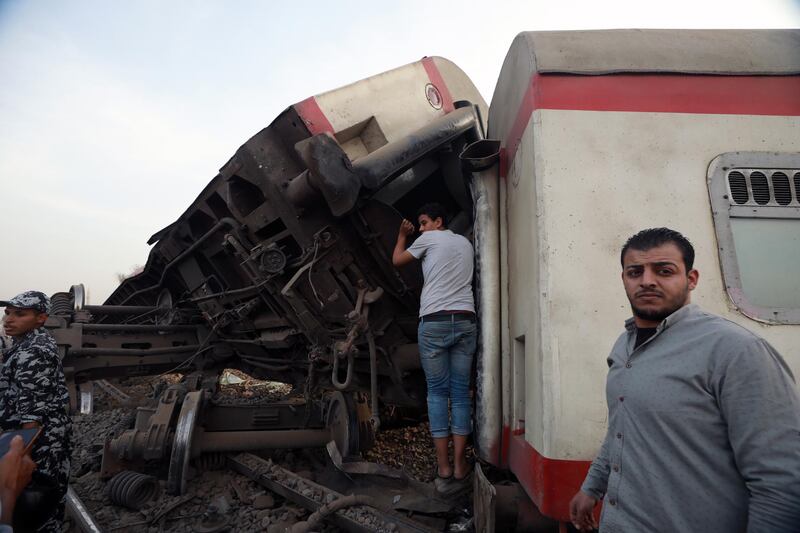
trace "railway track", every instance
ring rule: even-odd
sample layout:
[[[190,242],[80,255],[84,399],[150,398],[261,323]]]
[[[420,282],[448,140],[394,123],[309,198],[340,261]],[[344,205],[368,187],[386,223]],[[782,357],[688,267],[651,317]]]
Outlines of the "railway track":
[[[304,533],[308,531],[316,514],[321,519],[326,518],[344,530],[356,533],[364,533],[374,531],[381,533],[432,533],[439,531],[385,508],[380,509],[376,498],[362,496],[360,500],[358,495],[345,495],[302,477],[274,463],[249,453],[243,453],[229,457],[229,465],[235,470],[262,485],[277,494],[300,505],[313,513],[307,521],[299,522],[292,529],[292,533]],[[338,511],[337,502],[344,502]]]
[[[101,479],[99,456],[102,441],[130,423],[133,410],[129,403],[99,387],[100,395],[96,413],[75,416],[75,447],[68,510],[71,531],[98,532],[153,531],[199,532],[224,531],[268,531],[272,533],[314,531],[365,531],[414,532],[441,531],[447,523],[443,516],[453,510],[449,504],[433,502],[431,488],[422,472],[432,471],[425,462],[434,456],[425,425],[382,430],[380,440],[369,455],[370,463],[331,461],[330,452],[322,448],[270,451],[268,460],[251,453],[203,455],[190,461],[184,495],[171,495],[163,472],[146,467],[141,471],[162,480],[139,478],[129,473],[116,474],[122,479]],[[147,383],[135,380],[129,385],[119,385],[114,388],[138,403]],[[277,394],[260,385],[247,390],[264,390],[265,398],[274,399]],[[226,387],[226,395],[232,400],[237,396],[235,387]],[[419,514],[419,507],[428,514],[442,513],[438,518]],[[371,486],[371,480],[384,480]]]
[[[258,498],[266,496],[273,502],[276,496],[284,499],[287,504],[296,506],[296,510],[282,520],[277,520],[270,532],[303,533],[322,530],[323,522],[334,527],[333,531],[395,533],[433,533],[441,530],[445,521],[432,519],[427,524],[394,510],[390,501],[366,494],[345,494],[300,475],[269,459],[265,459],[251,453],[228,454],[226,467],[229,471],[237,473],[265,488],[269,492],[250,495],[239,480],[233,479],[229,482],[230,493],[239,502],[232,502],[222,489],[200,513],[197,505],[203,506],[202,490],[167,500],[158,505],[145,509],[140,520],[123,520],[104,529],[72,487],[67,496],[67,512],[74,526],[72,530],[87,533],[100,533],[133,531],[141,528],[173,531],[177,520],[194,519],[188,530],[203,533],[212,533],[218,531],[245,531],[253,529],[250,523],[241,524],[236,518],[242,514],[235,512],[235,508],[253,506]],[[141,510],[146,503],[143,499],[126,501],[112,494],[120,492],[123,485],[137,474],[124,472],[109,482],[107,491],[113,504],[128,507],[132,510]],[[192,507],[192,512],[179,514],[185,507]],[[157,492],[148,491],[148,497],[156,496]],[[135,490],[135,484],[127,483]],[[181,528],[187,530],[186,523]]]

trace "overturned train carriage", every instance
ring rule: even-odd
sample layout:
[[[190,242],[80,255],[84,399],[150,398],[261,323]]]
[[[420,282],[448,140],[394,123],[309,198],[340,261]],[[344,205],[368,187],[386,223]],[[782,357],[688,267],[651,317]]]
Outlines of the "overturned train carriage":
[[[326,425],[326,421],[307,413],[298,421],[283,412],[273,426],[252,422],[259,416],[242,410],[215,414],[189,403],[190,395],[210,388],[219,369],[235,367],[257,377],[289,382],[305,391],[309,405],[324,391],[342,391],[333,397],[346,404],[338,417],[352,418],[355,411],[361,414],[361,426],[374,430],[379,423],[378,402],[414,409],[424,408],[425,388],[416,346],[417,312],[422,279],[418,264],[397,270],[390,260],[401,219],[414,217],[417,208],[427,202],[441,202],[452,214],[451,229],[471,237],[475,205],[485,205],[479,182],[459,159],[466,145],[481,140],[487,107],[467,76],[452,63],[439,57],[426,59],[292,105],[247,142],[232,157],[178,220],[151,237],[152,249],[143,272],[121,283],[103,306],[84,306],[79,288],[56,297],[56,335],[65,352],[64,367],[76,384],[109,377],[155,374],[175,369],[198,376],[161,398],[159,406],[111,446],[115,459],[154,459],[168,454],[172,434],[180,436],[180,425],[189,416],[191,431],[219,432],[217,439],[235,440],[234,430],[299,429]],[[368,444],[351,436],[339,438],[343,454]],[[492,154],[479,154],[475,167],[491,163]],[[325,434],[298,442],[326,442]],[[327,425],[335,425],[336,415],[328,414]],[[173,461],[186,462],[172,451]]]

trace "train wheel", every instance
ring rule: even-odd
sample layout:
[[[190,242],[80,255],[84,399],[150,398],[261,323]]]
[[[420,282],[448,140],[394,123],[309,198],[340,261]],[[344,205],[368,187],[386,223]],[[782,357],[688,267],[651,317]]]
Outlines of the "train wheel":
[[[197,419],[202,409],[203,391],[193,391],[187,393],[184,399],[176,425],[175,434],[170,460],[167,484],[167,492],[174,495],[181,495],[185,493],[186,485],[186,478],[189,468],[189,460],[191,456],[191,446]]]
[[[351,395],[336,391],[331,395],[327,410],[326,425],[331,431],[331,435],[343,459],[358,457],[360,451],[359,422],[355,403]]]
[[[374,446],[376,430],[372,420],[372,415],[370,405],[370,399],[368,395],[364,393],[355,393],[355,402],[358,421],[359,433],[359,452],[365,452]]]

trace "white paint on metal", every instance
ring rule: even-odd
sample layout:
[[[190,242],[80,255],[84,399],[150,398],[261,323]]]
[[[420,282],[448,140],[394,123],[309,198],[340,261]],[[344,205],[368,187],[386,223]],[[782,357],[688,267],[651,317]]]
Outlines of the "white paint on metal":
[[[445,109],[435,109],[428,101],[426,87],[431,81],[421,60],[316,96],[316,101],[333,128],[338,133],[374,117],[387,141],[391,142],[406,136],[432,120],[445,114]],[[455,64],[443,58],[433,57],[434,61],[454,101],[466,99],[479,106],[484,120],[488,117],[488,108],[484,100],[469,78]]]
[[[515,143],[517,139],[507,139],[534,74],[541,72],[588,73],[592,74],[630,72],[712,73],[722,74],[751,75],[755,73],[781,75],[800,73],[800,29],[774,30],[687,30],[625,29],[618,30],[522,32],[516,36],[507,53],[491,101],[488,138],[501,139],[506,146]]]
[[[611,30],[557,31],[537,31],[520,33],[511,46],[526,48],[536,65],[536,71],[544,73],[603,74],[623,72],[660,72],[703,74],[734,74],[741,75],[764,74],[784,75],[800,73],[800,29],[755,30],[729,29],[645,29],[615,29]]]
[[[502,383],[509,383],[514,374],[514,368],[508,364],[503,364],[511,358],[511,343],[509,335],[509,319],[506,298],[509,286],[508,277],[508,222],[506,209],[508,190],[506,179],[499,179],[500,223],[500,267],[501,271],[500,278],[501,283],[500,287],[499,304],[501,316],[500,331],[501,348],[500,346],[501,393],[502,411],[499,417],[502,421],[503,426],[514,429],[518,429],[514,422],[519,419],[524,418],[524,413],[517,416],[515,411],[511,409],[512,402],[511,397],[512,391],[505,391]]]
[[[706,180],[708,165],[718,154],[738,150],[800,151],[800,117],[539,110],[533,114],[509,170],[507,204],[509,282],[507,296],[510,338],[525,335],[527,384],[526,399],[526,440],[547,458],[589,460],[594,456],[605,434],[607,411],[604,393],[607,355],[630,312],[620,278],[619,251],[626,238],[645,227],[669,226],[682,232],[695,244],[700,283],[692,298],[705,309],[740,324],[765,338],[781,352],[797,376],[800,372],[800,326],[770,326],[748,319],[732,306],[722,280]],[[504,349],[503,365],[511,363]]]
[[[476,383],[477,393],[475,413],[476,443],[482,457],[496,464],[499,460],[499,445],[502,428],[500,349],[501,344],[500,315],[500,241],[499,168],[495,165],[489,169],[474,173],[471,185],[475,212],[475,244],[479,290],[477,294],[480,330],[479,343],[477,354],[477,374]]]

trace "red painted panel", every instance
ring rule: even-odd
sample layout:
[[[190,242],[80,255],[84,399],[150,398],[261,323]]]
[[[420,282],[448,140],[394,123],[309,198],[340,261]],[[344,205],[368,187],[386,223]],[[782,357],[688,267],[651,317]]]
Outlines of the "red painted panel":
[[[454,108],[452,96],[441,74],[432,57],[423,57],[422,63],[428,75],[430,82],[438,89],[441,96],[443,105],[442,108],[446,113],[452,112]]]
[[[619,74],[596,76],[553,74],[534,74],[524,95],[514,122],[503,143],[508,152],[508,162],[512,162],[531,115],[537,109],[683,113],[794,116],[800,116],[800,76],[731,76],[656,74]]]
[[[509,447],[509,466],[528,495],[541,512],[545,515],[559,521],[569,521],[569,502],[580,487],[585,477],[591,463],[587,461],[578,461],[554,459],[549,459],[543,456],[525,440],[524,435],[513,435]]]
[[[501,165],[500,171],[502,178],[508,175],[502,171],[509,171],[517,150],[533,112],[538,108],[538,99],[536,95],[540,89],[540,85],[538,82],[539,76],[534,75],[524,95],[512,126],[505,138],[500,140],[505,149],[506,157],[505,165]]]
[[[334,133],[334,129],[321,109],[318,104],[315,97],[310,97],[294,105],[296,111],[312,135],[325,132]]]
[[[800,116],[800,76],[728,76],[649,74],[618,74],[605,76],[579,76],[547,75],[535,76],[542,88],[539,93],[539,107],[545,109],[575,109],[652,112],[716,114],[771,115]]]
[[[508,175],[509,157],[508,152],[506,148],[501,148],[500,151],[499,169],[500,177],[505,177]]]
[[[509,462],[509,453],[510,433],[510,429],[508,426],[504,426],[501,434],[500,453],[500,466],[503,468],[508,468]]]

